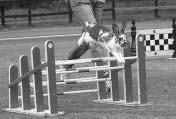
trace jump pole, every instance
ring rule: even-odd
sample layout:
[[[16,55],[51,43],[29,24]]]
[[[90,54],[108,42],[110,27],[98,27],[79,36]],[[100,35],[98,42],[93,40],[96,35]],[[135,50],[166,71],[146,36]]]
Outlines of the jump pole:
[[[145,63],[146,56],[145,51],[144,40],[144,36],[140,34],[139,33],[136,37],[137,42],[137,46],[136,48],[137,52],[136,52],[138,57],[137,62],[137,72],[138,88],[138,103],[144,105],[142,104],[146,105],[147,103],[147,93],[146,78],[146,61]]]

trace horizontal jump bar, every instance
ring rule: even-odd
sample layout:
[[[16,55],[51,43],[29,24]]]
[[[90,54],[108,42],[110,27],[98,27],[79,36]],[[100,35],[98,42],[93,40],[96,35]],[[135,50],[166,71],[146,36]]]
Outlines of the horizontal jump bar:
[[[58,85],[63,84],[75,84],[79,83],[92,82],[105,81],[110,78],[102,78],[100,79],[92,79],[82,80],[78,79],[80,80],[74,80],[76,81],[72,80],[68,81],[70,80],[68,80],[60,82],[55,83]]]
[[[98,89],[93,89],[89,90],[81,90],[75,91],[61,92],[57,93],[57,95],[61,95],[74,94],[86,93],[97,92],[98,92]],[[31,98],[34,98],[34,95],[30,95]],[[48,94],[43,94],[43,96],[48,96]],[[21,99],[23,97],[19,96],[17,97]]]
[[[69,79],[62,81],[60,81],[56,82],[56,85],[72,84],[82,83],[91,82],[105,81],[111,79],[109,78],[101,78],[97,79],[97,77],[91,77],[87,78],[83,78]],[[48,85],[47,84],[46,80],[45,82],[42,82],[43,87],[44,86]],[[31,88],[33,85],[34,87],[33,83],[30,83]],[[18,85],[21,86],[21,83]]]
[[[86,67],[81,68],[77,68],[66,70],[60,69],[56,70],[56,74],[70,73],[74,73],[87,72],[95,71],[110,70],[119,70],[124,69],[124,66],[111,67],[107,66],[97,66],[93,67],[88,67],[84,68]],[[46,75],[46,71],[42,71],[43,74]]]
[[[57,95],[61,95],[72,94],[77,94],[84,93],[97,92],[99,90],[97,89],[93,89],[89,90],[83,90],[75,91],[71,91],[65,92],[57,93]]]
[[[102,57],[98,58],[90,58],[82,59],[70,60],[66,60],[56,61],[55,64],[58,65],[67,65],[72,64],[87,63],[101,62],[110,61],[114,61],[117,59],[114,57]],[[124,57],[126,61],[127,60],[131,60],[139,58],[137,56],[133,56],[131,57]]]

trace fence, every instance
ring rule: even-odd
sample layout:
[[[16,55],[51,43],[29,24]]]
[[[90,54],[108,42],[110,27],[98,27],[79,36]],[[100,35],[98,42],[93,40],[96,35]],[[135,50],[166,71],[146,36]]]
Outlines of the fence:
[[[131,11],[138,10],[136,11],[153,10],[154,12],[154,16],[157,17],[159,16],[159,10],[165,10],[176,9],[176,1],[172,0],[135,0],[129,1],[131,0],[106,0],[106,2],[111,3],[105,6],[107,7],[103,10],[106,11],[110,11],[112,12],[111,16],[114,21],[116,18],[116,13],[120,11]],[[0,10],[1,12],[0,17],[1,21],[1,25],[5,25],[6,24],[5,19],[8,18],[26,18],[26,16],[28,20],[28,24],[31,25],[32,23],[32,18],[35,17],[47,16],[62,15],[68,15],[69,22],[70,24],[73,20],[72,21],[73,16],[73,12],[72,12],[68,1],[67,6],[67,10],[61,12],[47,13],[41,13],[33,14],[32,11],[33,10],[31,5],[29,3],[29,6],[27,8],[27,14],[19,15],[6,15],[6,7],[12,4],[18,4],[22,2],[24,0],[1,0],[0,3]],[[54,1],[60,1],[58,0],[51,0]]]
[[[32,23],[32,17],[48,16],[60,15],[64,15],[68,14],[69,22],[70,24],[72,21],[73,13],[70,6],[69,1],[67,4],[67,9],[66,11],[58,12],[50,13],[46,13],[32,14],[32,7],[30,4],[27,8],[27,14],[19,15],[5,15],[5,10],[8,5],[15,4],[19,4],[20,1],[16,0],[18,1],[9,0],[8,2],[6,1],[0,1],[1,6],[0,7],[1,14],[0,17],[1,21],[1,25],[3,25],[4,27],[5,23],[5,19],[8,18],[23,18],[27,17],[28,19],[28,24],[31,25]],[[107,8],[103,10],[106,11],[112,11],[112,18],[115,19],[115,9],[114,11],[115,5],[115,0],[113,0],[112,3],[112,8]],[[51,0],[54,1],[60,1],[58,0]]]

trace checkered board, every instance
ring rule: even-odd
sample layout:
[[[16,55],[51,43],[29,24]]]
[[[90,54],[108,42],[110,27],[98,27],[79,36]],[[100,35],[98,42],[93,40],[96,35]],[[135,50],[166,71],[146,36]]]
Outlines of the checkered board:
[[[137,34],[141,34],[144,35],[145,44],[144,44],[146,47],[146,55],[149,56],[157,56],[155,55],[159,56],[166,55],[171,56],[173,53],[173,43],[172,30],[171,28],[167,28],[165,29],[157,29],[141,30],[137,31]]]

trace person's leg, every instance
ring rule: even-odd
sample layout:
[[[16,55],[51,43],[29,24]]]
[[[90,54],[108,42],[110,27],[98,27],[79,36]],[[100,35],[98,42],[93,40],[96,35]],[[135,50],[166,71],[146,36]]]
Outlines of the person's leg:
[[[93,23],[97,23],[98,21],[98,24],[101,20],[103,12],[103,10],[105,3],[103,2],[92,0],[91,1],[87,0],[78,0],[80,2],[76,2],[78,1],[76,0],[70,0],[70,2],[73,12],[77,18],[80,24],[82,25],[86,22]],[[72,51],[74,52],[70,52],[68,59],[76,59],[80,57],[81,56],[89,49],[88,46],[84,45],[82,46],[78,46]],[[104,53],[105,49],[102,50],[102,46],[101,48],[95,47],[91,47],[91,53],[92,57],[102,57],[106,55]],[[66,66],[66,68],[70,68],[74,65],[70,66]],[[81,49],[85,51],[78,50]],[[77,57],[78,55],[79,57]],[[83,48],[84,47],[86,48]]]
[[[94,16],[95,16],[97,23],[101,23],[100,22],[102,19],[103,10],[105,5],[105,3],[100,1],[96,1],[95,3],[92,3],[93,5]]]
[[[89,44],[83,44],[79,46],[75,46],[77,47],[72,50],[74,51],[71,51],[67,59],[69,60],[76,59],[80,58],[89,48]],[[64,68],[67,69],[71,68],[74,66],[72,65],[64,65]]]
[[[93,12],[92,5],[91,3],[79,3],[76,5],[72,6],[72,8],[73,12],[81,25],[82,25],[86,22],[93,23],[97,23],[96,19]]]
[[[80,2],[76,2],[76,0],[70,0],[70,2],[72,9],[73,12],[81,25],[83,25],[85,22],[96,23],[96,19],[95,19],[92,7],[90,2],[84,2],[86,1]],[[89,44],[85,44],[87,43],[80,45],[79,45],[74,48],[69,54],[67,58],[68,60],[77,59],[81,57],[89,48]],[[72,68],[73,65],[64,65],[64,68]]]
[[[96,23],[96,20],[94,16],[93,10],[91,5],[90,0],[70,0],[70,4],[72,8],[72,10],[74,14],[78,20],[81,25],[83,25],[85,22]],[[78,45],[72,50],[71,51],[68,56],[67,58],[68,60],[77,59],[81,57],[89,48],[89,44],[83,43],[82,45]],[[69,74],[61,74],[61,80],[68,79],[69,79]],[[72,65],[64,65],[63,68],[68,69],[72,68],[74,65],[74,64]]]

